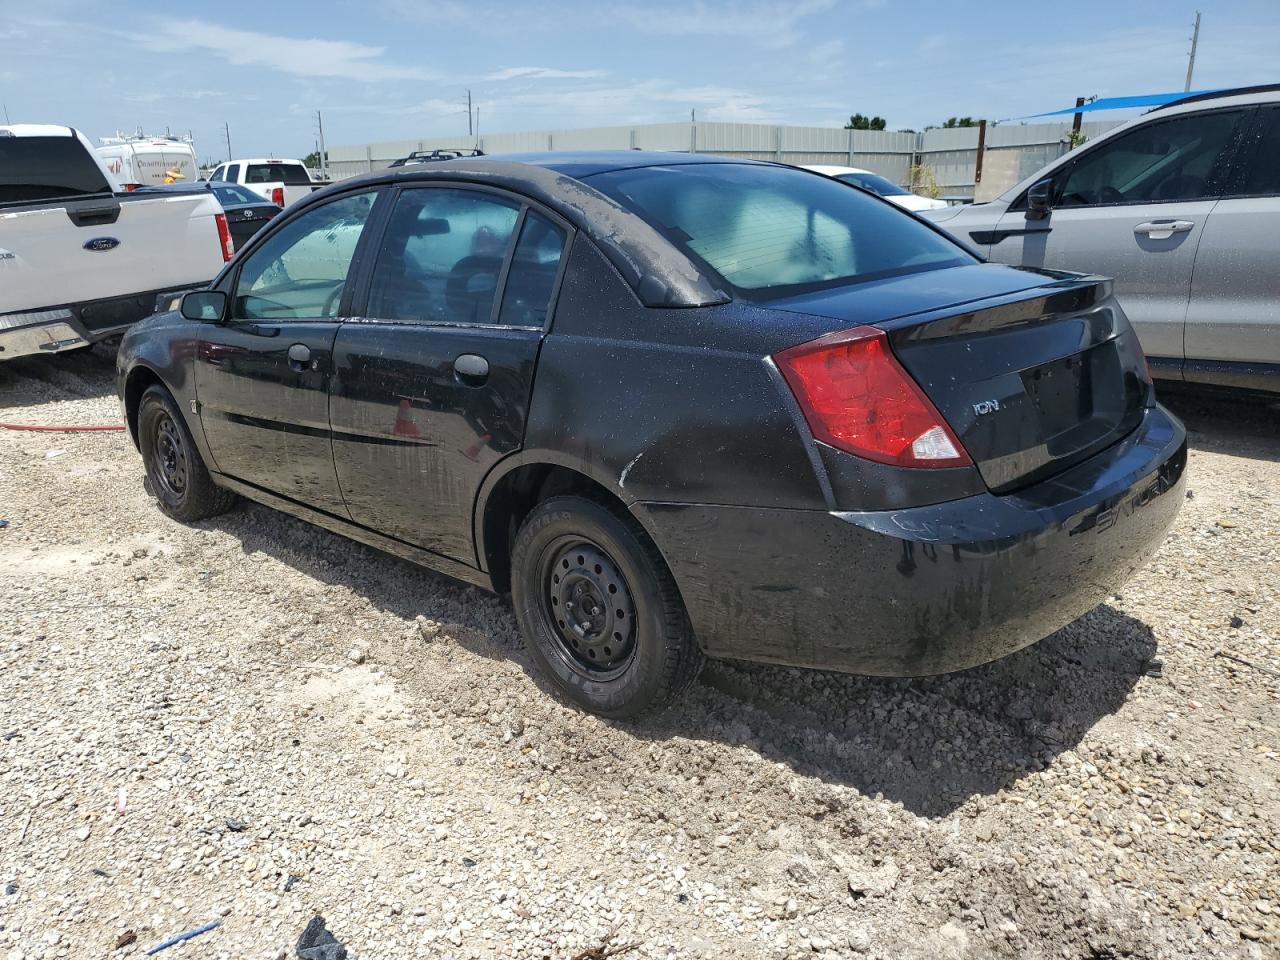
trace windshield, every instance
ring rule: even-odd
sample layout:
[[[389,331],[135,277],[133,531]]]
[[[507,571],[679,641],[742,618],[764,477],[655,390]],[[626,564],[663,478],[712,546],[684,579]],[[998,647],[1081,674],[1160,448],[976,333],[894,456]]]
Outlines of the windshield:
[[[0,204],[25,202],[109,193],[112,189],[94,158],[75,137],[67,136],[16,137],[3,136],[0,140]]]
[[[910,192],[882,176],[872,173],[848,173],[835,175],[835,178],[855,185],[884,197],[910,195]]]
[[[233,204],[260,204],[264,202],[263,197],[238,185],[228,183],[214,182],[210,187],[222,205]]]
[[[682,250],[701,260],[736,290],[774,296],[849,282],[978,262],[956,244],[890,204],[820,176],[780,166],[708,163],[618,170],[587,177],[588,183],[645,219]]]
[[[305,168],[301,164],[293,163],[267,163],[263,164],[248,164],[244,183],[282,183],[286,185],[308,185],[312,182]]]

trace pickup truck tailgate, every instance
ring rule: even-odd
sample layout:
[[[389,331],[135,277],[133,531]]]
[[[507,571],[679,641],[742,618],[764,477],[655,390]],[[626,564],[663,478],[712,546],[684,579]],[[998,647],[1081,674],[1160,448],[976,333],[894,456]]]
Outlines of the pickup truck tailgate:
[[[46,203],[36,208],[0,209],[0,315],[208,283],[224,264],[215,216],[222,211],[212,195],[200,193],[165,197],[143,196]]]

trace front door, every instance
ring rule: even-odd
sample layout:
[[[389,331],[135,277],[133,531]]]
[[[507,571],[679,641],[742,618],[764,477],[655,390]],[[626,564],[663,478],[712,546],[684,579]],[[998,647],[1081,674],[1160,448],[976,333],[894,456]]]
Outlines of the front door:
[[[990,258],[1011,264],[1094,273],[1115,278],[1115,292],[1148,355],[1180,363],[1183,356],[1183,334],[1197,250],[1207,220],[1221,192],[1225,164],[1244,111],[1221,110],[1150,121],[1091,148],[1083,147],[1078,158],[1056,171],[1052,210],[1043,220],[1026,219],[1024,203],[1014,203],[1001,219],[995,235],[1005,237],[992,245]]]
[[[548,322],[568,230],[515,198],[489,190],[425,185],[401,189],[378,247],[362,318],[339,328],[330,411],[334,434],[334,462],[352,520],[407,542],[471,565],[477,562],[472,532],[472,512],[479,485],[496,462],[521,447],[537,354]]]
[[[333,347],[357,245],[376,196],[372,190],[337,198],[291,219],[248,255],[236,276],[229,320],[203,328],[195,363],[195,381],[202,425],[218,471],[243,481],[342,517],[346,514],[333,467],[328,411],[328,388],[333,366]]]

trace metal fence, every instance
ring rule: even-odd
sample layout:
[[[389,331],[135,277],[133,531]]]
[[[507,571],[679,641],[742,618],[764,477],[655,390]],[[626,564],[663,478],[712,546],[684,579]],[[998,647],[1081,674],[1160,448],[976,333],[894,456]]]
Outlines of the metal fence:
[[[440,137],[335,147],[329,149],[329,172],[336,180],[387,167],[391,161],[413,151],[476,146],[490,154],[538,151],[630,149],[708,153],[730,157],[780,161],[800,165],[838,165],[868,168],[906,187],[914,164],[924,164],[932,170],[942,196],[985,199],[997,195],[1065,151],[1071,125],[1069,117],[1064,123],[989,126],[985,136],[982,183],[976,185],[979,128],[930,129],[921,133],[894,131],[859,131],[834,128],[707,122],[551,130],[466,137]],[[1089,122],[1082,125],[1082,133],[1089,139],[1115,126],[1115,122]]]

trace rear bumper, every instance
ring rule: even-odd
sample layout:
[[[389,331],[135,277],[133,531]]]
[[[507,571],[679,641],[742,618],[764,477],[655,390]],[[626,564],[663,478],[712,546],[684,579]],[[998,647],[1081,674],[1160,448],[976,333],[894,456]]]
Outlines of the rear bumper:
[[[634,507],[661,547],[680,588],[700,643],[708,654],[884,676],[916,676],[950,672],[990,661],[1038,641],[1098,605],[1154,553],[1174,520],[1185,495],[1186,440],[1183,425],[1157,405],[1127,439],[1043,483],[1002,497],[986,493],[950,502],[904,510],[849,513],[646,503]]]
[[[192,284],[187,286],[150,291],[126,296],[14,313],[0,314],[0,362],[29,354],[60,352],[88,345],[122,333],[135,322],[157,311],[159,297],[171,297],[204,285]]]

